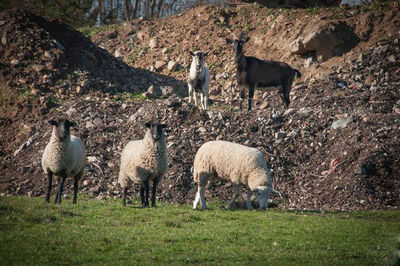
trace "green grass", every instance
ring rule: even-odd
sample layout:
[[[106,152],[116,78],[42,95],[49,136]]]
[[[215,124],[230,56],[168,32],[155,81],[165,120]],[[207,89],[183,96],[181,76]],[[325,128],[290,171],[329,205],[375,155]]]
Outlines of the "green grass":
[[[108,24],[110,25],[92,26],[86,26],[78,28],[78,32],[79,31],[87,37],[89,38],[96,34],[107,31],[108,30],[113,30],[117,29],[118,25],[119,24]]]
[[[81,194],[75,207],[69,199],[65,199],[61,205],[45,204],[43,198],[12,197],[0,197],[0,260],[2,265],[25,264],[110,264],[114,265],[149,264],[218,264],[229,265],[233,264],[294,265],[304,264],[321,265],[378,265],[394,263],[393,255],[400,242],[400,212],[390,211],[377,211],[349,213],[345,212],[324,214],[307,212],[294,213],[276,210],[258,211],[249,211],[243,210],[229,211],[219,207],[215,202],[207,211],[194,211],[188,206],[158,203],[159,208],[151,209],[138,208],[138,203],[122,208],[120,200],[101,201],[86,199]]]

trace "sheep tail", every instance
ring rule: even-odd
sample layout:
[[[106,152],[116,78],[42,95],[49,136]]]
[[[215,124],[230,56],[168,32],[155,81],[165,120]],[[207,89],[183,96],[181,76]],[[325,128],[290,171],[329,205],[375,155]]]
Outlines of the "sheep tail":
[[[296,78],[301,78],[302,75],[299,70],[295,69],[294,69],[296,76]]]

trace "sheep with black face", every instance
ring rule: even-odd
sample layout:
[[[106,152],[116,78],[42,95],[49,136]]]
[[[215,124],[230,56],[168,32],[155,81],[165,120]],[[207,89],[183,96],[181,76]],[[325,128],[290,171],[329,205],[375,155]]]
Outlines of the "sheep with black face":
[[[140,140],[130,141],[123,150],[121,157],[121,162],[118,182],[123,188],[123,206],[126,206],[127,189],[134,183],[141,183],[140,192],[141,202],[143,207],[149,207],[148,197],[149,195],[149,182],[153,181],[151,200],[152,207],[156,206],[155,202],[156,188],[160,180],[166,175],[168,168],[168,162],[167,151],[164,130],[167,126],[156,121],[151,121],[144,124],[147,129],[144,139]]]
[[[209,90],[210,76],[208,68],[204,62],[204,58],[208,55],[208,51],[206,54],[200,51],[189,52],[192,57],[192,61],[189,74],[188,81],[188,86],[189,102],[190,104],[193,98],[196,108],[198,104],[197,94],[200,93],[200,100],[201,106],[203,110],[207,110],[209,94]]]
[[[278,88],[281,94],[281,97],[286,108],[288,108],[290,103],[290,97],[289,97],[293,82],[296,77],[301,77],[301,73],[297,70],[292,68],[287,64],[283,62],[273,61],[265,61],[255,58],[256,57],[245,56],[243,50],[243,45],[249,40],[248,36],[246,39],[243,34],[236,40],[226,39],[227,43],[233,43],[235,51],[235,59],[237,84],[241,87],[240,96],[242,100],[240,103],[240,110],[242,110],[242,103],[245,97],[245,88],[248,87],[248,110],[252,110],[252,101],[255,88],[266,91]]]
[[[51,137],[49,142],[45,148],[42,158],[42,167],[48,178],[48,184],[46,196],[46,201],[49,202],[53,176],[54,175],[60,176],[60,180],[55,201],[57,203],[61,203],[61,199],[64,183],[67,177],[74,177],[74,191],[73,204],[77,202],[78,181],[82,176],[84,171],[85,161],[86,160],[84,146],[79,138],[70,134],[70,127],[76,127],[76,123],[65,119],[60,119],[58,120],[49,120],[48,123],[53,126]]]

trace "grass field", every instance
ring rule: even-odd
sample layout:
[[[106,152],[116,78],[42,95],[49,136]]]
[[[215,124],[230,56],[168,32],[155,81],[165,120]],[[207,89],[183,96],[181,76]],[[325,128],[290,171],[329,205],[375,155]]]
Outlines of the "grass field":
[[[278,210],[256,211],[237,210],[229,211],[222,208],[216,203],[210,204],[210,209],[205,211],[194,211],[188,206],[159,203],[158,208],[150,209],[139,208],[137,202],[123,209],[120,200],[101,201],[90,199],[84,199],[81,194],[75,207],[69,199],[63,201],[62,205],[44,204],[44,198],[12,197],[0,197],[0,265],[25,264],[111,264],[116,265],[139,264],[258,264],[298,265],[302,264],[325,265],[395,265],[395,252],[400,246],[400,211],[342,212],[338,213],[288,212]]]

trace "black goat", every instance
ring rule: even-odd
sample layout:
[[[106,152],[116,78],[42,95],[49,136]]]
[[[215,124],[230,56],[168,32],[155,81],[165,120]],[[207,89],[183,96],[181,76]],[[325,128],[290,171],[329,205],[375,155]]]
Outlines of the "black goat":
[[[255,58],[256,57],[245,56],[243,50],[243,45],[249,40],[248,36],[244,41],[241,36],[235,40],[225,39],[229,43],[234,43],[235,49],[235,55],[236,75],[238,86],[240,86],[240,95],[241,99],[240,106],[240,110],[242,110],[242,103],[245,97],[245,86],[248,86],[248,110],[251,110],[254,93],[255,88],[267,90],[274,89],[274,87],[281,87],[280,91],[282,99],[287,109],[291,101],[290,100],[289,95],[291,90],[292,84],[295,77],[301,77],[301,73],[297,70],[292,68],[287,64],[283,62],[273,61],[265,61]]]

